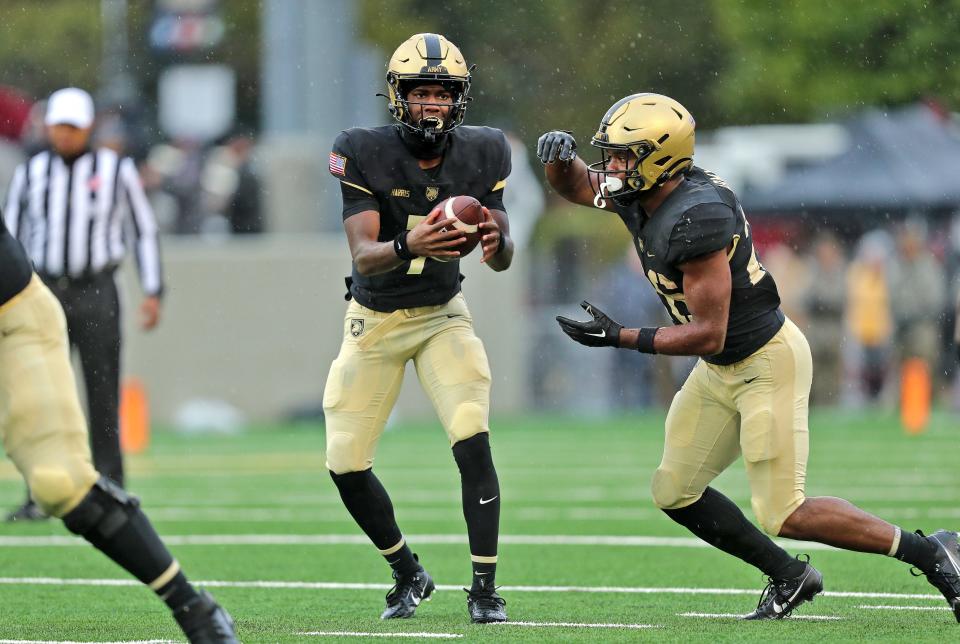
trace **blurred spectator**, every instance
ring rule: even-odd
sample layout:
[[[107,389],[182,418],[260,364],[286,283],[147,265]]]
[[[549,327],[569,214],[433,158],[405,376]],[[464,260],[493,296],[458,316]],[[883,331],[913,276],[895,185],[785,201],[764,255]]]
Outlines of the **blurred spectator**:
[[[20,141],[28,122],[30,112],[33,102],[30,98],[18,89],[5,85],[0,85],[0,137],[9,141]]]
[[[776,278],[776,282],[781,301],[781,308],[786,316],[803,328],[805,324],[805,312],[802,298],[807,289],[808,276],[807,265],[792,246],[784,243],[778,243],[763,250],[760,259],[762,263]]]
[[[545,199],[541,182],[538,175],[534,173],[530,166],[526,146],[517,136],[510,132],[505,132],[511,150],[512,160],[512,170],[507,182],[507,187],[504,192],[504,205],[510,221],[510,236],[519,250],[528,248],[536,223],[544,209]]]
[[[811,389],[811,403],[815,405],[836,404],[841,385],[842,371],[842,345],[844,337],[843,317],[847,294],[844,282],[840,278],[846,271],[844,251],[836,237],[828,232],[816,238],[809,260],[807,287],[801,298],[802,306],[806,321],[805,333],[808,339],[816,368]]]
[[[20,142],[23,153],[26,158],[31,157],[47,148],[48,144],[46,130],[46,126],[44,121],[47,109],[47,100],[43,99],[34,103],[29,112],[22,132],[22,136]]]
[[[847,306],[846,317],[853,338],[857,341],[860,351],[857,370],[863,394],[870,401],[876,401],[883,389],[889,364],[889,345],[893,331],[893,322],[890,307],[890,292],[885,268],[889,253],[886,235],[881,230],[864,236],[847,274],[846,295]]]
[[[939,320],[947,305],[946,282],[944,271],[938,260],[926,249],[927,227],[923,220],[911,219],[904,223],[897,233],[897,252],[889,268],[889,280],[890,292],[897,295],[890,300],[894,323],[894,334],[898,364],[909,358],[921,358],[930,369],[932,379],[936,386],[941,343]]]
[[[219,217],[226,220],[230,231],[236,234],[262,233],[264,229],[261,206],[260,181],[253,162],[254,141],[251,135],[237,132],[222,145],[211,150],[203,167],[201,181],[204,193],[204,215]]]
[[[120,115],[108,112],[98,117],[95,129],[92,138],[93,147],[109,149],[122,156],[127,154],[127,141],[126,128]]]
[[[200,232],[203,223],[201,177],[203,162],[203,150],[198,143],[187,140],[177,140],[170,143],[158,144],[151,149],[142,170],[144,186],[150,193],[151,200],[163,229],[178,234],[194,234]]]

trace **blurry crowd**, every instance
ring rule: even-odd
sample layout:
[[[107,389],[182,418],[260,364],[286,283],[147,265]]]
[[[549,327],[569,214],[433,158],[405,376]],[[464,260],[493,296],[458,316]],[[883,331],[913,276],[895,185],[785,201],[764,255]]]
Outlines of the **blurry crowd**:
[[[91,143],[93,147],[106,147],[136,159],[144,187],[154,209],[158,224],[164,233],[217,235],[262,233],[267,228],[262,203],[260,172],[254,133],[238,127],[216,141],[164,140],[157,136],[155,129],[141,125],[146,119],[131,109],[121,113],[114,109],[98,110]],[[46,108],[46,100],[33,101],[11,88],[0,87],[0,195],[5,194],[16,164],[47,147],[43,118]]]
[[[845,242],[829,232],[821,233],[800,253],[786,245],[768,249],[763,260],[779,282],[784,311],[802,327],[809,340],[814,359],[814,377],[811,404],[828,405],[893,404],[898,400],[901,370],[909,360],[918,360],[925,366],[932,384],[935,402],[949,403],[951,383],[956,373],[957,357],[956,316],[959,246],[951,235],[933,234],[927,221],[917,216],[885,228],[877,229]]]

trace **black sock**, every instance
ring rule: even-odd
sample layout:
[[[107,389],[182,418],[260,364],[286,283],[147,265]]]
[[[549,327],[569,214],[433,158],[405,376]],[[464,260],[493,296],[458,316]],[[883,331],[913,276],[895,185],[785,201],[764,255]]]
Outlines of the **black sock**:
[[[463,513],[466,520],[471,556],[484,558],[486,564],[495,564],[497,553],[500,505],[500,489],[490,450],[488,432],[483,432],[455,444],[452,449],[461,477]]]
[[[930,570],[934,565],[937,551],[936,546],[925,537],[919,534],[905,531],[901,531],[900,542],[895,555],[896,558],[918,568],[922,571]]]
[[[198,596],[197,592],[181,571],[177,573],[171,581],[157,589],[155,591],[171,610],[176,610],[185,605],[191,600]]]
[[[495,578],[497,563],[486,563],[472,562],[473,575],[472,576],[471,592],[486,592],[495,590]]]
[[[803,573],[805,564],[792,557],[749,521],[732,501],[709,486],[698,501],[684,508],[663,510],[671,519],[680,524],[711,545],[754,566],[773,579],[787,579],[796,577]]]
[[[341,474],[330,473],[345,506],[359,526],[381,552],[393,548],[402,542],[403,538],[395,519],[393,506],[387,492],[370,469],[364,471]],[[405,543],[399,550],[389,555],[384,555],[388,562],[397,561],[390,566],[404,573],[416,571],[419,567]]]
[[[385,559],[392,569],[404,575],[407,575],[419,571],[422,567],[406,543],[404,543],[400,549],[388,555],[383,555]]]

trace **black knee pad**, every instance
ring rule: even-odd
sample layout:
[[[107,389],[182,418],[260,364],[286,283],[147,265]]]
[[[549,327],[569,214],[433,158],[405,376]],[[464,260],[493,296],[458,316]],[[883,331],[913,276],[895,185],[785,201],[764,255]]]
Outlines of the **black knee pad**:
[[[131,495],[105,477],[101,477],[76,507],[70,512],[62,517],[65,527],[73,533],[86,537],[98,537],[102,539],[109,539],[125,526],[139,511],[139,499]]]

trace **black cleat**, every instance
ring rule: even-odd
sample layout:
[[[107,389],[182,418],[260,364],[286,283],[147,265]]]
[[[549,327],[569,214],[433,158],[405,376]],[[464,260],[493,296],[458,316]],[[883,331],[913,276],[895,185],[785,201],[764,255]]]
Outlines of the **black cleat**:
[[[28,499],[23,505],[8,513],[4,520],[7,522],[34,521],[42,521],[50,518],[32,499]]]
[[[945,530],[940,530],[925,538],[937,547],[936,561],[933,568],[928,571],[922,571],[928,581],[942,593],[950,606],[957,621],[960,622],[960,546],[958,546],[958,533]],[[923,532],[917,531],[923,537]]]
[[[472,622],[478,624],[507,622],[507,615],[505,609],[506,601],[493,590],[483,591],[472,591],[465,588],[464,590],[468,593],[467,602],[468,611]]]
[[[404,576],[397,571],[392,572],[396,583],[386,596],[386,607],[381,615],[381,619],[404,619],[412,617],[421,601],[429,601],[435,589],[434,581],[422,567],[419,571]]]
[[[235,633],[233,619],[213,598],[209,593],[203,590],[198,596],[183,606],[174,611],[173,615],[191,644],[239,644]]]
[[[782,619],[788,617],[798,606],[807,601],[813,601],[814,597],[823,590],[822,574],[807,562],[804,571],[800,576],[794,578],[777,580],[770,578],[768,584],[762,594],[755,611],[743,617],[744,620],[761,620]]]

